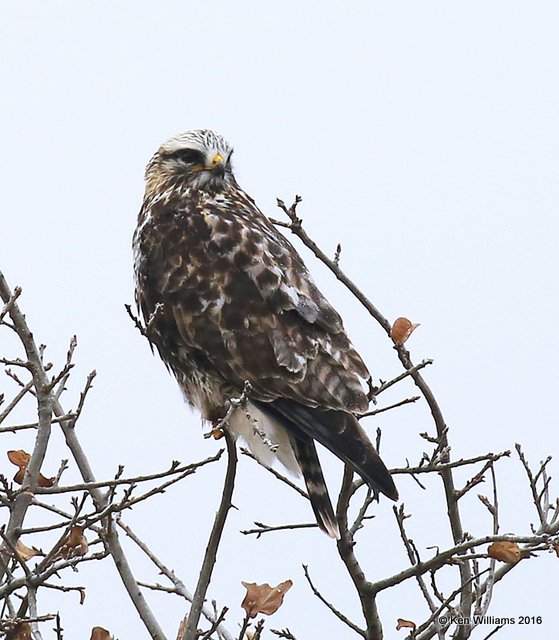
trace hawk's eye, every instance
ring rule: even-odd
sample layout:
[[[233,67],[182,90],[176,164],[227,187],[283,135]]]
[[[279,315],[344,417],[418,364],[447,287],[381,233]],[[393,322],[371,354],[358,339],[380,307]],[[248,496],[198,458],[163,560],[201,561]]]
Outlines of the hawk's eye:
[[[195,149],[182,149],[171,154],[176,158],[187,164],[205,164],[205,158],[202,152]]]

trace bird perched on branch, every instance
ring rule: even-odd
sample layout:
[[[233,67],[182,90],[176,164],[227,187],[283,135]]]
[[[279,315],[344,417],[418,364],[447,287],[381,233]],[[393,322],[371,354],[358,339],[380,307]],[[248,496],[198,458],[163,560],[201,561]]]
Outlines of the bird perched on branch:
[[[145,195],[133,241],[137,303],[150,330],[150,338],[166,365],[172,370],[188,402],[200,411],[203,418],[216,424],[228,413],[227,428],[237,437],[244,439],[256,458],[268,465],[276,458],[295,474],[302,474],[319,527],[332,537],[339,537],[339,530],[314,444],[316,440],[349,465],[374,489],[394,500],[399,496],[389,473],[354,414],[366,411],[369,402],[361,382],[370,378],[369,371],[347,337],[340,316],[318,290],[295,248],[269,221],[236,182],[231,163],[232,147],[218,134],[210,130],[194,130],[166,139],[147,165]],[[231,410],[231,400],[244,395],[244,401]]]

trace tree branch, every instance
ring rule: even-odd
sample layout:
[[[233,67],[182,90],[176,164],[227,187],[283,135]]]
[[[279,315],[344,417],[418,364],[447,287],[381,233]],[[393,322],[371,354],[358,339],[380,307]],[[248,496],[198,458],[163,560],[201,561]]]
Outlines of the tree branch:
[[[219,545],[228,513],[232,505],[232,498],[235,480],[237,461],[236,443],[225,426],[222,426],[227,447],[228,459],[222,497],[212,529],[201,568],[197,585],[195,590],[184,636],[184,640],[196,640],[198,632],[198,625],[205,597],[211,578],[216,559]]]

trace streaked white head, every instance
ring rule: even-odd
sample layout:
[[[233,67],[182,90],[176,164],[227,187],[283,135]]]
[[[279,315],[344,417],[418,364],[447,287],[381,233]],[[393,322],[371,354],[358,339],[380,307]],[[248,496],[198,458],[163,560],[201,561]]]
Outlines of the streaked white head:
[[[197,129],[175,135],[165,140],[147,165],[146,172],[146,178],[148,190],[166,187],[172,182],[195,189],[214,191],[219,191],[236,184],[232,171],[231,158],[233,149],[222,135],[208,129]]]

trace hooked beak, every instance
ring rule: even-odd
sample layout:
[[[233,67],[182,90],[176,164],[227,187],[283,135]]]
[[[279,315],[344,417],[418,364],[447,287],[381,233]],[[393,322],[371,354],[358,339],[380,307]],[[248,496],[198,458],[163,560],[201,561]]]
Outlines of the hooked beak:
[[[211,160],[210,165],[206,169],[219,177],[223,177],[225,173],[225,160],[220,154],[216,154]]]

